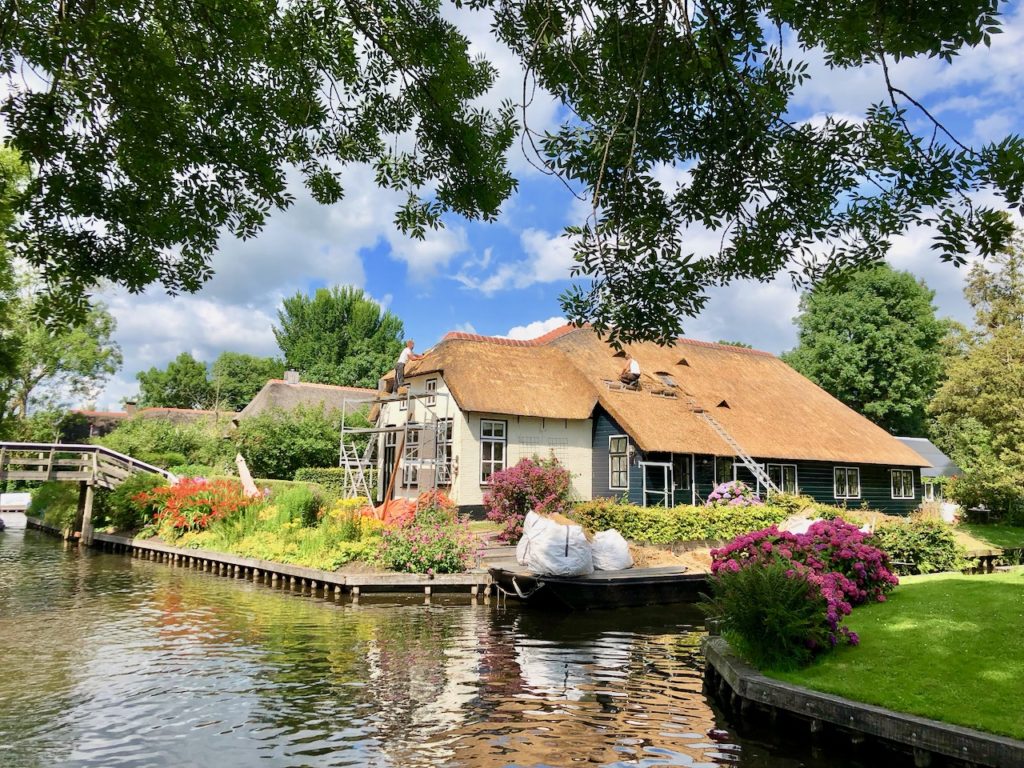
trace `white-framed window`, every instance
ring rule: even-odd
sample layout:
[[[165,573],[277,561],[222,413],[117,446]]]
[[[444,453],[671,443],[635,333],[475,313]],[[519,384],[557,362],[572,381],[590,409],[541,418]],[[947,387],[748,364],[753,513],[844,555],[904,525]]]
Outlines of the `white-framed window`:
[[[427,379],[425,384],[427,396],[426,396],[425,401],[426,405],[431,406],[435,405],[436,399],[437,381],[436,377],[431,379]]]
[[[418,486],[419,453],[419,430],[410,428],[407,432],[407,438],[405,443],[403,461],[403,471],[402,482],[404,487],[414,487]]]
[[[783,493],[798,494],[797,465],[793,464],[788,464],[768,463],[766,469],[769,478]]]
[[[399,401],[399,411],[406,411],[408,407],[408,401],[407,397],[402,397]]]
[[[915,499],[915,489],[914,474],[912,470],[896,469],[890,470],[891,484],[891,497],[894,499]]]
[[[629,483],[628,442],[628,436],[622,435],[609,436],[609,489],[628,489]]]
[[[856,467],[834,467],[834,498],[839,499],[859,499],[861,495],[860,480],[860,470]]]
[[[436,435],[437,484],[447,486],[452,484],[453,434],[453,421],[451,417],[437,419]]]
[[[487,484],[492,473],[504,470],[506,465],[507,443],[507,422],[502,420],[492,420],[482,419],[480,423],[481,427],[481,455],[480,478],[481,484]]]
[[[735,460],[731,457],[715,457],[715,486],[735,480]]]

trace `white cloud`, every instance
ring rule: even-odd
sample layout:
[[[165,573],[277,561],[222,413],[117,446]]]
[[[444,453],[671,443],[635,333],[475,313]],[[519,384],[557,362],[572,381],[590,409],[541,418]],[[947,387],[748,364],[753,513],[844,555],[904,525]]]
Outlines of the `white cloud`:
[[[477,334],[478,332],[472,322],[463,322],[455,325],[453,330],[459,332],[471,334]]]
[[[444,229],[428,231],[424,239],[419,240],[403,235],[396,231],[389,232],[387,238],[391,248],[391,257],[406,264],[410,278],[416,282],[424,282],[435,276],[440,269],[447,267],[454,256],[467,252],[469,247],[465,229],[457,226],[449,226]]]
[[[549,283],[570,279],[570,270],[574,263],[571,244],[568,238],[538,229],[528,228],[520,233],[520,243],[527,257],[521,261],[503,263],[489,276],[475,276],[467,274],[466,263],[454,279],[467,288],[479,291],[486,295],[509,289],[522,289],[538,283]]]
[[[501,337],[510,339],[523,340],[528,340],[537,338],[553,330],[566,324],[567,320],[559,315],[545,320],[539,320],[523,325],[514,327]]]

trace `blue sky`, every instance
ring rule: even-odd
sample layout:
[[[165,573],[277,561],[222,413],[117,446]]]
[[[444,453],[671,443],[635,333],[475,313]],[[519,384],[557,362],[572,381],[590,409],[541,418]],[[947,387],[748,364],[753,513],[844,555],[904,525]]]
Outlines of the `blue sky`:
[[[586,211],[560,183],[535,171],[526,161],[516,143],[509,160],[521,184],[493,224],[448,218],[446,228],[419,242],[403,237],[391,224],[399,196],[376,188],[367,168],[346,169],[346,199],[332,207],[319,206],[304,193],[298,179],[291,185],[297,201],[291,209],[274,214],[261,236],[247,242],[224,238],[212,263],[217,274],[198,295],[168,297],[155,288],[138,297],[113,290],[101,293],[118,321],[117,339],[124,353],[125,365],[96,401],[98,407],[114,407],[137,390],[136,371],[162,366],[184,350],[209,363],[224,349],[271,356],[278,353],[271,329],[282,297],[321,286],[346,283],[359,286],[400,317],[421,351],[452,329],[528,338],[561,323],[558,296],[569,284],[570,249],[560,234],[565,225],[579,222]],[[905,60],[891,69],[894,82],[920,100],[963,140],[977,143],[998,139],[1010,132],[1024,133],[1024,16],[1020,2],[1004,5],[1004,34],[995,37],[992,48],[966,51],[950,66],[933,59]],[[776,354],[794,346],[798,294],[784,279],[768,284],[743,283],[716,290],[702,316],[683,321],[686,335],[707,340],[741,340]],[[794,99],[792,118],[805,121],[824,114],[862,115],[866,107],[885,94],[877,70],[829,71],[819,54],[806,54],[813,78]],[[971,317],[961,293],[964,271],[940,262],[930,251],[930,233],[918,229],[894,241],[889,262],[924,279],[936,291],[939,313],[967,322]],[[513,56],[488,38],[488,17],[470,10],[451,11],[468,31],[476,49],[494,62],[500,74],[494,89],[482,102],[491,105],[521,95],[522,75]],[[550,99],[536,98],[529,118],[534,129],[554,126],[560,110]],[[695,232],[688,238],[687,249],[705,253],[718,238]],[[795,43],[785,46],[796,55]]]

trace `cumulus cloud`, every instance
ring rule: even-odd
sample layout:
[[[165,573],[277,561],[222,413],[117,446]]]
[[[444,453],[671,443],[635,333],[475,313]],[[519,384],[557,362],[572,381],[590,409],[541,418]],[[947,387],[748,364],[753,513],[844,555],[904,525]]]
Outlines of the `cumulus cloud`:
[[[528,340],[537,338],[549,332],[566,324],[567,320],[559,315],[545,320],[539,320],[523,325],[513,327],[505,334],[500,337],[518,340]]]
[[[467,266],[474,266],[464,264],[462,271],[453,277],[464,286],[489,296],[499,291],[526,288],[538,283],[550,283],[570,279],[570,270],[574,262],[570,240],[562,236],[538,229],[529,228],[520,233],[520,244],[527,258],[513,262],[504,262],[491,274],[484,276],[468,275]]]

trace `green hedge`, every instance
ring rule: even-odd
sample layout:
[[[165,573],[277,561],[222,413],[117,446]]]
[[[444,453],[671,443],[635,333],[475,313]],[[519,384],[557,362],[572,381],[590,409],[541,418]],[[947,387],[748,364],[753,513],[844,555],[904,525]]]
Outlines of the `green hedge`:
[[[77,514],[79,494],[79,484],[60,481],[51,481],[43,484],[33,490],[27,514],[40,519],[46,523],[63,530],[70,529],[74,524]]]
[[[341,497],[344,491],[345,476],[350,471],[342,467],[329,467],[323,468],[307,467],[296,470],[294,481],[302,481],[315,483],[331,490],[337,497]],[[377,470],[366,470],[366,476],[371,494],[375,492],[377,481]]]
[[[657,544],[702,540],[730,540],[738,535],[780,523],[787,517],[787,510],[767,505],[744,507],[731,507],[727,506],[705,507],[682,506],[668,509],[660,507],[642,507],[610,501],[598,500],[576,504],[570,516],[584,527],[596,531],[616,528],[626,539]]]
[[[903,521],[886,524],[877,528],[869,542],[886,552],[890,559],[894,572],[903,575],[962,570],[967,566],[966,551],[959,543],[951,526],[939,520],[924,519]]]

